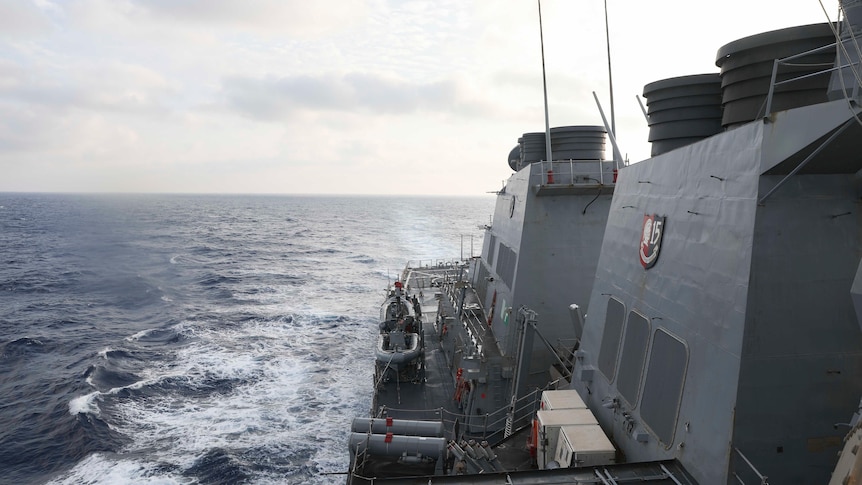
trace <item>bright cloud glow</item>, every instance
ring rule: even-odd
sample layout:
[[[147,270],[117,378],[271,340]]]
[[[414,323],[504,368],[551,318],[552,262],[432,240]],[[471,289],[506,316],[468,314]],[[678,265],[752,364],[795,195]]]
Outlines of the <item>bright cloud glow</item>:
[[[510,172],[505,158],[522,133],[544,130],[537,8],[533,0],[358,1],[222,0],[0,0],[0,191],[107,191],[257,193],[477,194],[497,189]],[[609,0],[618,139],[633,161],[648,156],[646,124],[634,98],[648,82],[675,76],[716,71],[714,53],[727,42],[764,31],[827,20],[817,0],[791,0],[780,5],[733,0],[696,6],[677,0],[642,2]],[[603,1],[544,0],[543,9],[551,125],[602,124],[591,94],[594,90],[609,110]],[[836,18],[837,1],[825,2],[830,16]]]

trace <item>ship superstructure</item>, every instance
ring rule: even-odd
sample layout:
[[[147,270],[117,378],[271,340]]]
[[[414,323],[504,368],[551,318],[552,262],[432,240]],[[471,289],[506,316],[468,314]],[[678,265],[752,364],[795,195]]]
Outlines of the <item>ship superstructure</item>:
[[[625,169],[620,176],[603,247],[573,382],[628,460],[639,461],[676,457],[702,483],[724,483],[729,473],[742,473],[747,458],[759,473],[782,483],[819,483],[827,479],[845,431],[833,427],[850,415],[862,390],[862,339],[850,295],[862,251],[859,179],[854,175],[862,166],[858,148],[845,152],[862,133],[862,127],[845,101],[835,101],[776,114],[767,122],[751,123]],[[833,147],[807,158],[842,126],[848,127],[832,141]],[[804,159],[809,159],[804,172],[788,175]],[[787,138],[792,126],[807,126],[803,133]],[[655,254],[654,265],[646,269],[643,254]]]
[[[660,80],[645,87],[654,157],[628,166],[602,157],[605,129],[593,125],[552,129],[553,162],[543,161],[538,134],[526,133],[508,159],[515,172],[498,194],[494,217],[486,232],[481,256],[465,261],[411,264],[401,277],[407,298],[416,298],[423,339],[421,378],[377,380],[372,418],[386,424],[356,425],[351,438],[351,480],[371,482],[397,476],[402,483],[543,483],[565,480],[599,483],[827,483],[847,430],[839,425],[856,411],[862,391],[862,264],[862,116],[856,33],[858,2],[845,3],[846,18],[837,24],[817,24],[764,33],[734,41],[719,49],[716,62],[722,72]]]

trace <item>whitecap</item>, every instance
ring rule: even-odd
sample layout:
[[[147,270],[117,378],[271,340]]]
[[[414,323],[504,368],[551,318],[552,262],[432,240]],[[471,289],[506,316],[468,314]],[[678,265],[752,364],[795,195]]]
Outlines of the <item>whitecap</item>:
[[[180,393],[149,395],[144,399],[125,400],[112,410],[117,414],[119,431],[135,439],[124,451],[133,453],[144,452],[160,460],[185,469],[193,466],[196,459],[215,447],[229,449],[308,450],[316,467],[338,472],[347,466],[342,439],[352,416],[367,413],[370,397],[357,399],[357,390],[371,380],[370,359],[362,359],[364,352],[333,346],[342,339],[330,330],[321,331],[317,317],[294,314],[290,320],[295,325],[286,325],[282,314],[274,318],[250,320],[234,327],[215,326],[204,322],[183,322],[183,332],[195,334],[196,342],[175,351],[170,362],[154,362],[152,367],[141,372],[152,380],[182,377],[190,389],[205,389],[213,381],[228,380],[233,384],[224,390],[187,395]],[[322,354],[331,355],[324,376],[313,356]],[[350,386],[332,386],[330,381],[351,382]],[[284,344],[290,342],[291,348],[286,351]],[[350,339],[363,338],[351,334]],[[373,330],[369,325],[369,340]]]
[[[197,460],[215,448],[230,450],[257,450],[266,461],[273,460],[272,469],[255,473],[255,483],[283,483],[285,470],[293,468],[289,455],[308,462],[301,477],[293,477],[305,483],[323,484],[332,482],[319,472],[342,472],[348,467],[343,434],[353,416],[366,414],[371,400],[367,388],[373,369],[365,349],[370,348],[375,327],[359,317],[349,318],[345,324],[331,322],[338,312],[286,312],[284,305],[271,308],[272,316],[248,320],[236,325],[222,325],[220,321],[183,321],[171,327],[171,331],[195,337],[188,344],[173,350],[169,359],[149,361],[146,367],[135,372],[143,379],[129,385],[77,398],[70,404],[70,413],[98,412],[98,403],[107,403],[111,411],[111,429],[132,438],[119,455],[103,457],[98,461],[76,467],[65,483],[111,483],[87,478],[90,467],[122,483],[170,483],[197,464]],[[161,382],[171,382],[169,388],[158,386],[131,399],[113,399],[124,389],[138,389]],[[143,457],[147,464],[126,460],[126,456]],[[148,332],[139,332],[128,339],[142,338]],[[174,392],[179,384],[190,392]],[[369,340],[358,346],[355,340]],[[326,363],[318,361],[326,355]]]
[[[159,329],[149,329],[141,331],[140,331],[130,336],[125,338],[126,341],[136,341],[147,336],[152,333],[158,330]]]
[[[89,413],[97,416],[100,415],[100,410],[96,402],[97,397],[102,396],[115,395],[124,390],[139,390],[146,386],[155,384],[164,379],[176,377],[177,374],[158,376],[157,378],[149,378],[140,380],[125,386],[116,387],[104,392],[100,391],[95,391],[89,394],[72,399],[69,403],[69,408],[70,414],[75,415],[82,413]],[[96,387],[92,380],[92,376],[88,376],[85,380],[91,387]]]
[[[112,459],[100,453],[95,453],[88,456],[63,477],[59,477],[47,483],[51,485],[109,485],[119,483],[129,483],[153,485],[175,485],[192,483],[189,479],[180,474],[160,469],[157,463],[144,463],[131,459]]]
[[[96,416],[100,415],[100,410],[95,400],[98,395],[101,393],[97,391],[89,394],[72,399],[69,403],[69,412],[73,415],[84,413],[92,414]]]

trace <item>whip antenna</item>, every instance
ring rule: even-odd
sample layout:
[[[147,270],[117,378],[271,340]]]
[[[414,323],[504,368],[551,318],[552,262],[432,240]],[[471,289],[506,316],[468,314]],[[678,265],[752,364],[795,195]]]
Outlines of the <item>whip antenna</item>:
[[[612,79],[611,58],[610,45],[609,28],[607,4],[607,0],[604,0],[604,8],[606,32],[606,41],[608,65],[610,100],[611,130],[615,137],[616,134],[615,127],[615,112],[614,105],[613,84]]]
[[[543,34],[541,8],[541,0],[537,0],[538,4],[538,8],[540,29],[540,39],[542,64],[544,99],[545,123],[546,156],[548,162],[552,162],[552,158],[548,109],[548,101],[544,53]]]

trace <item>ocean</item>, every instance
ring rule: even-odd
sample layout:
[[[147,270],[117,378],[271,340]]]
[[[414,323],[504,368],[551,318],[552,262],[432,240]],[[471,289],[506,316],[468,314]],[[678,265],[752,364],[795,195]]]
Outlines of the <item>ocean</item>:
[[[346,443],[350,419],[370,413],[374,341],[384,289],[409,260],[455,258],[480,253],[483,229],[493,211],[494,198],[304,196],[0,194],[0,483],[101,484],[344,483],[348,462]]]

